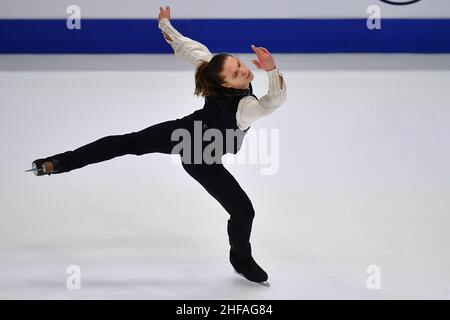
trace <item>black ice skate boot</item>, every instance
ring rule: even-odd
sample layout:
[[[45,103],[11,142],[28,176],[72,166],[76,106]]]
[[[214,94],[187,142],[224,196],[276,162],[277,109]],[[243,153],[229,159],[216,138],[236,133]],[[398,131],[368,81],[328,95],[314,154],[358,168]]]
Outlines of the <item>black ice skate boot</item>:
[[[230,254],[230,261],[236,272],[244,277],[248,280],[253,282],[262,283],[266,282],[268,280],[268,276],[266,272],[258,265],[252,257],[244,259],[236,260],[238,259],[233,259]]]
[[[37,176],[48,174],[48,175],[59,172],[58,170],[59,160],[55,158],[47,158],[45,159],[38,159],[33,161],[32,164],[32,169],[26,170],[25,171],[25,172],[29,172],[31,171]]]

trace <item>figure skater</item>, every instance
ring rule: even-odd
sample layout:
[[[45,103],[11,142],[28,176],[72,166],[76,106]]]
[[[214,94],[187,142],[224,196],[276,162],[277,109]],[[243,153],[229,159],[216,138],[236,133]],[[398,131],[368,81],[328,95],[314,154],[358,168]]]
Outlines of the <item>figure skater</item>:
[[[184,117],[155,124],[140,131],[119,135],[106,136],[72,151],[68,151],[32,161],[32,170],[37,176],[65,173],[85,166],[128,154],[141,155],[150,153],[179,154],[185,171],[203,186],[206,191],[217,200],[230,215],[227,226],[230,247],[229,258],[231,264],[237,273],[254,282],[263,283],[268,280],[268,275],[255,261],[252,256],[250,238],[252,224],[255,212],[249,197],[236,180],[220,161],[205,161],[203,152],[207,143],[201,142],[201,161],[194,159],[199,151],[194,147],[177,150],[177,141],[173,137],[173,133],[179,128],[193,135],[195,130],[200,129],[202,133],[209,129],[215,129],[223,133],[222,150],[215,150],[216,159],[226,153],[236,154],[239,150],[243,138],[254,121],[273,112],[286,101],[286,86],[270,52],[262,47],[251,46],[258,59],[251,62],[258,68],[267,72],[269,83],[268,93],[259,99],[253,94],[251,82],[254,78],[253,73],[242,60],[235,56],[226,53],[212,54],[203,44],[184,36],[172,26],[170,20],[171,14],[170,7],[160,7],[158,26],[167,43],[173,48],[175,55],[183,57],[195,67],[195,95],[204,97],[205,102],[203,107]],[[224,133],[231,129],[235,134],[231,140],[238,143],[229,143],[230,138]]]

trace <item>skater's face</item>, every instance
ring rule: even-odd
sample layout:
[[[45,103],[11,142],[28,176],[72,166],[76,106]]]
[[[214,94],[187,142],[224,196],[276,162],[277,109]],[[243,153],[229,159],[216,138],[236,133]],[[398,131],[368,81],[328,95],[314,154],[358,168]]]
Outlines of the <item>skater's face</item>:
[[[223,68],[221,75],[224,80],[222,86],[231,88],[240,89],[249,89],[249,83],[254,79],[254,75],[244,62],[237,57],[233,56],[228,56],[225,60]]]

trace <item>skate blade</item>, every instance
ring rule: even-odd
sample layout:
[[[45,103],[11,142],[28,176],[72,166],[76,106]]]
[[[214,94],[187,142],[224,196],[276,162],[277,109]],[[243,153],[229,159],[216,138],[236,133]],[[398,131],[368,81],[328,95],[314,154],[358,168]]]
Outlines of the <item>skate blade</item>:
[[[36,166],[34,162],[32,164],[32,168],[24,171],[25,172],[32,172],[37,176],[40,170],[41,170],[43,169],[38,169]]]
[[[246,278],[245,277],[242,273],[240,273],[235,270],[234,269],[235,274],[236,274],[248,281],[254,283],[267,287],[270,287],[270,282],[267,281],[263,282],[257,282],[251,281]]]
[[[31,169],[26,170],[23,172],[33,172],[34,174],[34,175],[38,176],[39,174],[38,169],[33,168]]]

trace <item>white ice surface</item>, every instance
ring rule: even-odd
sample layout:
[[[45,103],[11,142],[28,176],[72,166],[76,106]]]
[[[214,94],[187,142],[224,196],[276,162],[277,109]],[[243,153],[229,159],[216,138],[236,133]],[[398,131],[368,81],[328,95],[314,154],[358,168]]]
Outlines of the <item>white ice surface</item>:
[[[64,56],[0,55],[0,139],[1,143],[0,238],[0,299],[446,299],[450,298],[450,56],[370,55],[277,55],[278,64],[285,76],[288,89],[288,102],[276,112],[252,125],[255,132],[279,128],[279,171],[272,175],[261,175],[262,164],[232,164],[226,165],[250,197],[256,211],[251,240],[255,258],[269,274],[270,288],[254,284],[234,274],[228,261],[227,212],[167,154],[128,155],[60,175],[38,177],[24,172],[34,159],[73,149],[107,135],[122,134],[142,129],[159,122],[183,116],[204,105],[202,100],[193,96],[193,71],[174,56],[155,55],[101,56]],[[68,290],[66,268],[77,264],[81,269],[81,290]],[[381,290],[369,290],[366,285],[369,265],[378,265],[381,271]],[[266,93],[267,80],[262,71],[256,71],[253,84],[258,97]],[[248,64],[251,56],[241,55]]]

